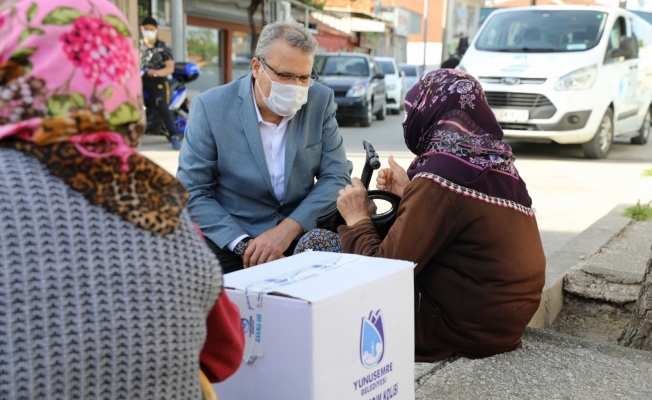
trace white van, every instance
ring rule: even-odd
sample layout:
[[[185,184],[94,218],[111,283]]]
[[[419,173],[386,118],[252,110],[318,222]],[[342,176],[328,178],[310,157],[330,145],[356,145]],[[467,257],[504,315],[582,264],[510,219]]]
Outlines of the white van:
[[[574,6],[535,6],[494,11],[483,24],[461,61],[459,68],[478,78],[486,93],[488,101],[503,129],[506,137],[522,140],[553,141],[563,144],[580,143],[587,158],[603,158],[608,155],[614,136],[629,137],[633,144],[646,144],[650,133],[652,92],[652,25],[630,12],[620,8]]]

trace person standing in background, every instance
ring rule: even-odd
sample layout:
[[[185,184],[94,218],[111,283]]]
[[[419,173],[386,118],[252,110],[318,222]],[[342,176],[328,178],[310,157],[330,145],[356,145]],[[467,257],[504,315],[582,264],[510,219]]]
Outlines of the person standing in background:
[[[159,115],[168,133],[168,137],[174,149],[181,149],[181,144],[182,134],[178,133],[171,114],[168,108],[171,94],[170,87],[167,76],[174,72],[174,61],[170,47],[164,42],[158,39],[157,34],[157,21],[151,17],[146,17],[142,20],[140,28],[143,38],[140,42],[140,46],[141,68],[147,69],[143,75],[143,91],[147,93],[146,106],[154,109]]]

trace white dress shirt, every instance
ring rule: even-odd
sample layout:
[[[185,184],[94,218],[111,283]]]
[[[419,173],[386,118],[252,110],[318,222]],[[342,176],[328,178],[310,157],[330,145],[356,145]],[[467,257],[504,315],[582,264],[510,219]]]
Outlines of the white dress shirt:
[[[286,133],[288,124],[293,116],[284,117],[281,121],[279,125],[264,121],[262,117],[253,92],[257,87],[252,84],[252,95],[257,115],[259,128],[261,136],[267,166],[274,191],[275,196],[282,206],[284,202],[285,168],[285,158],[287,137]],[[228,244],[228,248],[232,251],[236,244],[249,235],[243,235]]]

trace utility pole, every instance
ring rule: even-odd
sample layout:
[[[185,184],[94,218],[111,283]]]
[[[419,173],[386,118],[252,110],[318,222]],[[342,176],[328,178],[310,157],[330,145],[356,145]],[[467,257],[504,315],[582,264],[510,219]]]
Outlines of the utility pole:
[[[423,40],[424,44],[423,57],[423,73],[425,73],[426,69],[426,56],[427,50],[426,52],[427,43],[428,21],[428,6],[429,0],[424,0],[424,35]]]
[[[171,0],[172,16],[172,48],[174,60],[180,62],[185,61],[186,57],[185,28],[185,14],[183,8],[183,4],[182,0]]]

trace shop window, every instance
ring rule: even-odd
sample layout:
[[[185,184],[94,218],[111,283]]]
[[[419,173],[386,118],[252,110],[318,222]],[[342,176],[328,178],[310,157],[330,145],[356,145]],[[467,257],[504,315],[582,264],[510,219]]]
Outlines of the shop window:
[[[138,0],[138,10],[139,20],[147,16],[151,16],[156,19],[159,26],[168,27],[170,26],[170,0]]]
[[[222,84],[223,68],[220,56],[220,32],[218,29],[193,26],[187,26],[186,31],[186,44],[188,55],[187,60],[195,63],[200,67],[201,73],[197,80],[188,84],[189,94],[191,96],[195,95],[211,88]]]
[[[232,79],[235,80],[247,74],[251,71],[251,60],[253,56],[251,52],[251,34],[243,32],[235,31],[232,37],[232,52],[231,56],[232,64]]]

